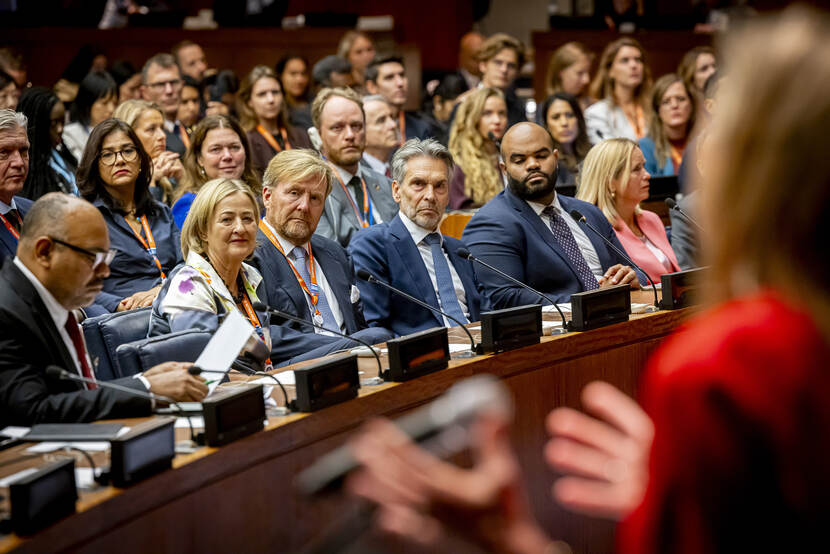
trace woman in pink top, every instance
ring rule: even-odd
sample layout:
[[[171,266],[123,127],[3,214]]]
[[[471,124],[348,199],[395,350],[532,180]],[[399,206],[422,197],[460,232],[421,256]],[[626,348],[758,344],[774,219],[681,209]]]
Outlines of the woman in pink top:
[[[603,141],[591,148],[585,159],[578,189],[577,198],[597,205],[613,226],[620,241],[628,254],[646,272],[653,281],[659,282],[662,274],[681,271],[670,245],[662,222],[657,214],[641,209],[639,203],[649,197],[649,174],[644,167],[645,159],[636,142],[622,137]]]

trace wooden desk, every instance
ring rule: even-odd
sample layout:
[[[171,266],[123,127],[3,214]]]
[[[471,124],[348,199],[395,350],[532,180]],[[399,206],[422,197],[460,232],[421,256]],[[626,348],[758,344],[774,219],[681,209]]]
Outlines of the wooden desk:
[[[25,541],[13,536],[0,540],[0,551],[41,552],[70,551],[97,552],[227,552],[294,551],[349,507],[349,501],[340,496],[312,501],[294,495],[291,478],[321,455],[344,441],[348,434],[368,418],[381,415],[396,416],[432,400],[457,381],[474,374],[490,373],[502,378],[515,397],[516,413],[512,434],[536,516],[553,535],[570,543],[576,552],[610,552],[613,548],[613,524],[565,513],[548,496],[554,477],[540,456],[546,437],[543,427],[544,416],[556,405],[579,406],[579,394],[584,384],[597,379],[607,380],[633,395],[646,357],[689,313],[685,310],[632,316],[628,322],[588,332],[543,338],[540,344],[500,354],[452,360],[448,369],[402,384],[389,383],[362,389],[359,398],[313,414],[295,414],[270,420],[267,430],[218,449],[204,447],[193,454],[175,458],[174,468],[124,490],[109,488],[81,495],[77,513]],[[635,301],[648,302],[649,293],[635,293]],[[373,360],[361,359],[361,365],[372,372]]]

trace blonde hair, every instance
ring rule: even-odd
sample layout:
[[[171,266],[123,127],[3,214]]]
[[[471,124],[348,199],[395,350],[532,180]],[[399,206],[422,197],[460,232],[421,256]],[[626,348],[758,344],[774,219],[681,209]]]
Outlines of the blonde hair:
[[[353,89],[342,87],[335,88],[324,88],[318,92],[312,103],[311,110],[313,126],[320,130],[321,120],[321,115],[326,103],[333,97],[341,97],[355,102],[359,107],[365,119],[365,113],[363,109],[363,103],[360,96]]]
[[[357,38],[361,37],[374,44],[371,37],[367,34],[361,31],[353,30],[349,30],[344,33],[339,42],[337,52],[337,56],[347,60],[349,59],[349,53],[353,45]]]
[[[515,51],[517,55],[518,68],[519,72],[525,63],[526,53],[526,49],[524,45],[520,40],[505,33],[496,33],[489,37],[482,43],[481,47],[476,54],[476,59],[480,62],[485,62],[496,56],[501,51],[507,49],[511,49]]]
[[[680,76],[673,74],[668,74],[659,78],[655,84],[652,91],[648,129],[648,136],[655,142],[655,153],[657,160],[658,168],[662,170],[665,165],[666,159],[670,154],[671,148],[663,122],[659,115],[659,112],[663,97],[671,86],[678,82],[682,84],[690,102],[690,115],[686,127],[686,139],[690,136],[693,129],[696,117],[696,103],[691,91]]]
[[[263,187],[274,188],[278,183],[303,181],[312,178],[326,181],[326,196],[330,193],[335,176],[333,170],[315,151],[307,149],[293,149],[280,152],[271,159],[264,173],[263,180]]]
[[[694,81],[698,57],[703,54],[711,54],[717,61],[717,56],[715,50],[710,46],[697,46],[686,52],[677,68],[677,73],[683,80],[686,85],[687,89],[694,92],[696,96],[702,95],[703,91],[696,89]]]
[[[286,128],[288,118],[284,92],[281,81],[273,69],[264,65],[257,65],[246,75],[241,84],[236,96],[236,106],[239,117],[240,124],[245,131],[251,131],[258,125],[259,121],[258,117],[248,103],[251,99],[254,87],[257,82],[264,78],[272,78],[279,84],[282,97],[280,112],[277,117],[277,121],[280,128]]]
[[[219,178],[211,180],[204,184],[197,194],[181,229],[181,248],[183,256],[186,260],[190,251],[202,255],[207,251],[207,243],[202,237],[207,235],[214,214],[218,204],[230,195],[240,192],[246,195],[250,200],[258,221],[259,219],[259,207],[256,197],[249,186],[240,179]]]
[[[113,118],[119,119],[127,123],[130,127],[134,128],[137,121],[145,111],[154,110],[161,114],[164,120],[164,113],[158,105],[152,102],[140,99],[131,99],[123,102],[116,108],[112,115]]]
[[[714,119],[702,152],[706,170],[706,185],[703,190],[704,261],[712,266],[707,284],[710,302],[740,296],[757,287],[772,287],[788,294],[789,298],[802,298],[807,290],[810,298],[802,306],[811,312],[826,336],[830,338],[830,297],[827,276],[830,272],[830,257],[823,255],[827,247],[824,226],[830,207],[830,158],[827,154],[827,130],[830,126],[830,100],[826,86],[830,81],[830,18],[814,10],[796,6],[752,25],[728,39],[726,53],[729,74],[718,94],[718,116]]]
[[[481,88],[473,93],[460,104],[450,131],[449,150],[456,164],[465,173],[465,194],[478,204],[486,203],[504,188],[500,174],[487,153],[486,144],[490,140],[479,133],[478,126],[486,100],[492,97],[504,98],[503,93],[495,88]]]
[[[550,59],[545,80],[546,86],[546,93],[548,96],[560,91],[562,91],[561,72],[579,61],[582,56],[587,57],[590,62],[593,58],[593,54],[586,46],[579,42],[572,41],[564,44],[554,51]]]
[[[641,84],[635,89],[634,96],[636,102],[645,108],[648,94],[652,83],[652,79],[644,48],[637,40],[629,37],[623,37],[608,44],[602,53],[596,75],[591,83],[589,90],[591,96],[598,100],[608,99],[616,106],[616,100],[614,93],[615,80],[609,74],[614,61],[620,49],[627,46],[638,49],[643,59],[643,78]]]
[[[627,183],[630,177],[632,165],[631,161],[634,150],[639,148],[637,143],[627,138],[611,138],[603,141],[594,146],[588,153],[584,161],[579,177],[579,184],[576,198],[596,205],[603,213],[612,226],[618,226],[619,214],[616,207],[615,195],[611,189],[612,181]],[[638,204],[635,208],[635,215],[642,212]]]

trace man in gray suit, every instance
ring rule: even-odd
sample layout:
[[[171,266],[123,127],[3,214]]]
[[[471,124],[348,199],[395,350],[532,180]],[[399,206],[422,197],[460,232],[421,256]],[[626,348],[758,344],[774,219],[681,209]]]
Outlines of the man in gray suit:
[[[360,229],[392,219],[398,213],[398,206],[392,196],[390,179],[373,171],[364,163],[360,163],[365,147],[365,116],[360,98],[353,90],[344,88],[326,88],[319,92],[312,105],[312,119],[322,141],[321,153],[332,166],[337,178],[326,201],[324,212],[319,222],[316,233],[347,246],[353,234]]]

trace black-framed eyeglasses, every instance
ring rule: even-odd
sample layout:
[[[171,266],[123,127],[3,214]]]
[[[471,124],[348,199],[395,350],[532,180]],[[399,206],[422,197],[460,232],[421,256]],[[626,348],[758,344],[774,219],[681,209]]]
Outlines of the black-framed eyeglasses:
[[[117,253],[117,249],[110,249],[104,252],[89,250],[50,236],[49,239],[56,243],[64,246],[70,249],[85,255],[93,261],[93,269],[97,268],[100,264],[104,263],[109,266]]]
[[[111,166],[115,164],[118,155],[120,154],[123,160],[128,163],[137,159],[138,151],[135,147],[129,146],[119,151],[112,151],[106,150],[101,153],[99,157],[100,161],[107,166]]]

